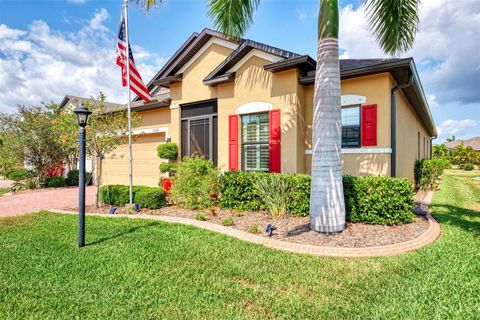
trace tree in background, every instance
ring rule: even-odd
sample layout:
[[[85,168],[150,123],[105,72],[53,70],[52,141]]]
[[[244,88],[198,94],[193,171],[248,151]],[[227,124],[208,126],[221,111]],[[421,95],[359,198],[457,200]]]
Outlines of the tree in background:
[[[432,152],[434,157],[446,157],[450,156],[450,151],[444,144],[440,144],[438,145],[433,145],[432,148]]]
[[[128,118],[126,109],[121,109],[114,112],[110,110],[106,110],[105,103],[105,96],[101,92],[96,100],[92,99],[84,105],[93,113],[89,117],[86,129],[87,149],[88,154],[96,158],[95,165],[95,171],[96,177],[95,181],[96,189],[96,205],[99,206],[99,189],[103,166],[103,161],[106,155],[111,154],[119,145],[127,143],[126,137],[128,125]],[[140,119],[137,113],[132,112],[131,116],[132,124],[132,128],[139,124]],[[76,127],[78,131],[78,125]]]
[[[311,228],[316,231],[329,233],[342,231],[345,227],[345,209],[342,178],[341,151],[341,98],[338,37],[339,26],[338,0],[320,0],[320,9],[318,18],[317,68],[314,89],[314,101],[312,131],[312,175],[310,207]],[[392,55],[407,51],[413,44],[419,20],[418,13],[418,5],[421,0],[365,0],[370,28],[382,49],[387,53]],[[206,0],[209,15],[217,29],[230,37],[239,38],[243,36],[253,21],[253,15],[261,0]],[[144,4],[147,11],[150,7],[162,2],[157,0],[136,0],[137,3]]]

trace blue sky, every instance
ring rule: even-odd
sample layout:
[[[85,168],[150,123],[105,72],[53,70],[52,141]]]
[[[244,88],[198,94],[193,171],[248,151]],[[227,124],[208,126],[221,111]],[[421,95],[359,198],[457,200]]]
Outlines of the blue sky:
[[[114,63],[115,39],[122,0],[101,1],[87,0],[51,1],[0,0],[0,82],[9,84],[0,88],[0,111],[12,112],[17,104],[37,104],[51,100],[58,101],[65,94],[93,96],[101,90],[113,101],[124,102],[125,96],[119,84],[119,72]],[[480,135],[480,55],[476,54],[480,48],[480,29],[480,0],[424,0],[420,8],[421,23],[416,42],[412,50],[403,56],[414,56],[439,132],[441,141],[453,134],[460,138]],[[147,14],[130,2],[130,37],[136,59],[144,79],[148,81],[153,75],[191,33],[211,26],[203,0],[170,0]],[[255,22],[247,34],[248,38],[299,53],[315,56],[318,0],[263,0],[255,16]],[[340,1],[341,32],[340,37],[341,56],[351,58],[385,57],[368,32],[361,0],[350,1]]]

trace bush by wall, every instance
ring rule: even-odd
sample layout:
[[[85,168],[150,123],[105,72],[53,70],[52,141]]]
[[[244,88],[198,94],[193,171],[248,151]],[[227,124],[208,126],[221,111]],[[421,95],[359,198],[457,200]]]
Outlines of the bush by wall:
[[[54,176],[46,179],[45,182],[46,187],[52,188],[65,187],[66,185],[66,179],[62,176]]]
[[[24,180],[28,178],[33,178],[35,175],[34,171],[23,168],[11,168],[13,169],[9,169],[6,173],[6,178],[16,181]]]
[[[155,187],[139,186],[133,186],[132,192],[134,202],[139,204],[142,208],[157,209],[166,205],[165,193],[163,189]],[[99,199],[101,203],[119,206],[124,206],[129,203],[129,186],[123,185],[106,185],[99,188]]]
[[[399,225],[413,221],[414,215],[412,211],[413,207],[413,185],[406,179],[394,178],[383,176],[364,176],[360,177],[344,176],[343,179],[345,203],[347,214],[347,219],[352,222],[361,222],[369,224]]]
[[[413,186],[408,180],[388,177],[359,177],[345,176],[343,180],[347,215],[347,219],[354,222],[361,222],[373,224],[400,224],[411,221],[415,215],[411,212],[413,205],[412,197],[413,193]],[[270,175],[266,173],[242,172],[225,172],[220,179],[220,203],[223,208],[233,208],[243,210],[255,210],[267,209],[261,195],[255,187],[256,181]],[[299,174],[276,174],[279,178],[283,180],[288,188],[287,196],[287,214],[295,216],[307,216],[309,211],[310,185],[311,181],[310,176]]]
[[[427,159],[417,160],[415,164],[414,171],[415,180],[418,187],[422,189],[434,189],[436,181],[446,168],[450,168],[451,164],[449,160],[445,158],[433,158],[431,159]]]
[[[471,171],[475,169],[475,166],[473,164],[469,163],[462,165],[458,168],[465,170],[466,171]]]
[[[182,162],[178,164],[175,176],[175,180],[170,191],[170,197],[174,202],[183,207],[191,209],[203,209],[211,207],[215,203],[216,199],[215,195],[218,194],[218,189],[219,169],[215,167],[212,161],[203,159],[203,157],[194,156],[184,158]]]

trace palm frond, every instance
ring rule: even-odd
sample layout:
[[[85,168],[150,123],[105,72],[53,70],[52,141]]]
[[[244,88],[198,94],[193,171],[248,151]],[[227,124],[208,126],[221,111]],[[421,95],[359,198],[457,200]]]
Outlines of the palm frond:
[[[246,32],[253,21],[253,15],[259,4],[260,0],[207,0],[208,13],[216,29],[235,39],[242,37]]]
[[[131,0],[136,3],[138,7],[145,9],[145,12],[148,12],[150,8],[158,6],[156,5],[158,4],[162,4],[166,2],[166,0]]]
[[[413,45],[416,33],[418,31],[419,17],[418,7],[421,0],[365,0],[367,13],[369,22],[369,27],[375,36],[377,41],[385,53],[393,55],[407,51]]]

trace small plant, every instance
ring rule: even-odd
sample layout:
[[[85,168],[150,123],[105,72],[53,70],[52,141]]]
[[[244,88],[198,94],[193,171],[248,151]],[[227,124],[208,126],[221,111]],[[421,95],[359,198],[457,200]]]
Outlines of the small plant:
[[[228,218],[223,219],[221,223],[222,223],[223,226],[232,226],[234,225],[234,221],[232,217],[228,217]]]
[[[281,175],[271,174],[265,177],[260,177],[257,181],[255,185],[258,193],[264,201],[267,209],[272,216],[274,218],[278,217],[282,218],[286,215],[288,210],[289,196],[289,188],[286,183],[285,179],[282,179]]]
[[[257,234],[259,233],[259,229],[257,224],[254,224],[250,226],[249,225],[248,232],[253,234]]]
[[[206,221],[206,215],[203,213],[198,213],[195,215],[195,219],[201,221]]]
[[[211,207],[210,209],[210,213],[214,216],[216,216],[217,212],[217,208],[215,207]]]
[[[473,164],[469,163],[463,165],[463,169],[466,171],[471,171],[475,169],[473,168],[475,168]]]
[[[32,178],[35,177],[35,173],[31,170],[30,170],[23,168],[12,168],[6,172],[6,177],[11,180],[18,181],[24,180],[28,178]]]
[[[14,192],[16,192],[24,190],[35,189],[39,187],[39,181],[37,177],[30,177],[20,181],[15,181],[10,189]]]

